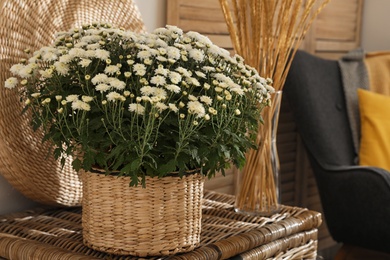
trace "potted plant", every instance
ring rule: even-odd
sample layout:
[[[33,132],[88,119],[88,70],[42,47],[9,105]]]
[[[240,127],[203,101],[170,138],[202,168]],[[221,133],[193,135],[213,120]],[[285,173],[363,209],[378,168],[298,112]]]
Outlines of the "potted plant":
[[[213,44],[207,37],[195,32],[185,32],[174,26],[156,29],[153,33],[140,34],[114,27],[104,23],[94,23],[57,34],[54,43],[32,53],[30,58],[12,66],[10,70],[14,75],[6,80],[5,87],[18,90],[25,105],[25,111],[33,114],[31,122],[34,129],[44,129],[44,139],[53,143],[53,153],[57,159],[64,161],[67,156],[73,156],[73,167],[84,173],[83,225],[86,244],[100,250],[115,253],[128,253],[141,256],[174,253],[193,249],[199,241],[199,233],[194,242],[186,241],[181,245],[171,248],[162,246],[164,236],[168,233],[165,226],[159,238],[156,232],[156,224],[167,222],[160,212],[174,199],[188,200],[189,195],[173,195],[175,191],[195,192],[200,204],[202,193],[203,176],[212,177],[216,173],[234,165],[240,168],[245,164],[245,152],[250,148],[254,148],[258,126],[261,122],[261,110],[270,103],[271,80],[262,78],[255,69],[245,64],[240,55],[231,57],[229,52]],[[110,225],[104,220],[111,219],[115,211],[128,215],[127,202],[132,213],[136,211],[135,203],[139,203],[142,210],[151,205],[153,211],[146,214],[149,223],[155,223],[152,229],[136,227],[144,233],[151,231],[150,237],[157,236],[159,247],[154,249],[149,245],[140,250],[125,247],[128,242],[121,246],[107,242],[110,238],[106,230],[102,231],[102,243],[86,221],[102,223],[99,228]],[[132,233],[130,226],[134,225],[134,214],[128,220],[121,215],[117,228],[125,233]],[[184,222],[195,216],[195,221],[200,227],[200,206],[190,205],[196,212],[189,216],[179,216]],[[120,195],[125,190],[134,190],[131,195]],[[175,228],[176,232],[168,241],[177,236],[177,232],[186,228]],[[180,183],[162,192],[171,183]],[[154,194],[139,195],[149,190]],[[113,184],[120,180],[121,184],[117,187]],[[95,216],[103,211],[106,216]],[[176,201],[180,209],[185,206]],[[90,204],[98,204],[96,210]],[[136,245],[142,248],[145,243]],[[97,239],[91,238],[92,232]],[[108,201],[115,204],[110,206]]]

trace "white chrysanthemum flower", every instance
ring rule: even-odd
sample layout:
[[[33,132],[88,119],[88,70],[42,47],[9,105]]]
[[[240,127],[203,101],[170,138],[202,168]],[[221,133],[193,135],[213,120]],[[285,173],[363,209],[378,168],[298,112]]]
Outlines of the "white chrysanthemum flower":
[[[215,109],[211,107],[209,107],[208,112],[213,115],[217,115],[218,111]]]
[[[17,75],[21,76],[20,75],[19,72],[26,66],[24,65],[19,63],[17,64],[16,64],[12,66],[11,66],[10,70],[12,74]]]
[[[155,88],[154,92],[154,96],[158,97],[159,99],[164,100],[167,98],[167,92],[162,88]]]
[[[212,44],[211,40],[207,37],[197,32],[191,31],[190,31],[186,33],[186,35],[198,42],[199,42],[206,45],[210,45]]]
[[[50,51],[45,53],[42,56],[42,60],[45,61],[52,61],[57,60],[58,56],[53,52]]]
[[[78,95],[74,94],[70,94],[72,95],[69,95],[66,97],[66,101],[69,102],[73,102],[77,100],[78,100]]]
[[[168,106],[170,110],[176,113],[179,111],[179,110],[175,104],[169,103]]]
[[[77,100],[73,101],[71,106],[73,110],[79,110],[90,111],[90,105],[80,100]]]
[[[233,92],[241,96],[244,95],[244,91],[241,87],[241,86],[237,84],[233,86],[232,86],[229,88],[231,92]]]
[[[95,57],[95,50],[86,50],[85,53],[84,57],[87,58],[91,58],[91,59]]]
[[[120,69],[118,66],[114,65],[110,65],[106,67],[104,71],[105,73],[109,75],[113,75],[117,73]]]
[[[218,56],[222,55],[221,54],[221,48],[214,44],[211,44],[209,48],[208,47],[208,52],[215,57]]]
[[[39,96],[42,94],[40,92],[37,92],[30,95],[34,98],[40,97]]]
[[[86,102],[87,103],[92,101],[93,99],[93,97],[89,96],[82,96],[82,101]]]
[[[214,76],[213,77],[217,80],[221,82],[227,82],[229,79],[227,76],[221,73],[216,73],[212,75]]]
[[[139,97],[139,100],[138,98],[138,96],[136,100],[138,100],[136,101],[141,100],[138,102],[143,101],[148,103],[152,103],[152,99],[150,97],[146,96],[141,96],[143,97]]]
[[[126,83],[125,82],[120,80],[116,78],[109,78],[109,82],[110,86],[111,86],[116,89],[118,90],[122,90],[126,87]]]
[[[220,87],[215,87],[215,91],[218,93],[220,93],[224,90]]]
[[[238,109],[236,109],[235,112],[236,115],[240,115],[241,113],[242,112]]]
[[[59,61],[67,64],[68,63],[72,61],[72,59],[71,55],[67,54],[63,54],[65,55],[60,56]]]
[[[204,53],[200,50],[196,49],[192,49],[190,50],[189,51],[189,56],[197,62],[202,62],[204,59]]]
[[[188,94],[188,99],[191,101],[197,101],[198,100],[197,97],[193,96],[195,95],[190,94],[189,96]]]
[[[86,42],[82,41],[80,42],[78,42],[74,44],[74,47],[78,48],[82,48],[86,46],[87,46],[88,49],[88,46]]]
[[[216,70],[216,68],[215,67],[207,66],[203,66],[202,69],[203,70],[206,72],[215,72]]]
[[[195,78],[194,77],[190,77],[186,79],[186,82],[189,84],[196,86],[200,86],[200,82]]]
[[[35,55],[31,57],[28,59],[29,64],[30,63],[35,63],[42,57],[39,55]]]
[[[68,54],[72,59],[75,58],[81,58],[85,57],[85,50],[81,48],[73,48],[71,49],[70,49]]]
[[[116,92],[111,92],[106,95],[108,101],[122,100],[122,97],[124,97],[120,94]]]
[[[101,49],[97,49],[96,51],[95,49],[95,57],[101,60],[105,60],[109,59],[110,55],[109,51]]]
[[[157,56],[156,59],[157,60],[161,62],[165,62],[169,60],[168,59],[162,56]]]
[[[88,44],[87,47],[87,52],[89,51],[93,51],[94,52],[90,52],[94,54],[96,52],[94,51],[100,48],[100,44],[98,43],[94,43],[92,44]]]
[[[95,43],[101,40],[101,36],[97,35],[87,35],[83,37],[79,40],[82,42],[84,42],[88,44],[89,43]]]
[[[206,74],[202,73],[204,72],[199,71],[195,71],[195,73],[198,77],[202,78],[206,78]]]
[[[23,78],[28,78],[32,76],[33,71],[31,67],[29,66],[25,66],[19,70],[18,75]]]
[[[55,62],[54,64],[56,71],[60,74],[64,76],[68,75],[69,71],[69,65],[62,62]]]
[[[219,87],[224,89],[228,88],[229,84],[226,82],[220,82],[218,85]]]
[[[212,98],[211,98],[208,96],[203,95],[203,96],[200,97],[200,101],[204,103],[209,106],[213,105],[212,104]]]
[[[61,101],[62,100],[62,96],[60,95],[56,95],[55,98],[57,101]]]
[[[149,65],[151,65],[153,62],[153,60],[148,58],[149,59],[145,59],[144,62],[144,64]]]
[[[40,103],[43,105],[49,104],[51,100],[50,98],[46,98]]]
[[[178,84],[182,79],[181,75],[179,73],[171,71],[170,73],[169,71],[169,78],[171,82],[171,83],[176,84]]]
[[[203,87],[205,90],[209,90],[211,86],[209,85],[211,84],[205,83],[203,86]]]
[[[51,78],[53,75],[53,69],[49,68],[50,69],[43,70],[39,70],[39,72],[43,78]]]
[[[8,78],[5,82],[5,87],[9,89],[12,89],[16,87],[18,83],[18,81],[16,77],[12,77]]]
[[[142,95],[149,96],[154,95],[156,87],[155,89],[155,87],[147,86],[143,86],[140,90]]]
[[[102,83],[99,84],[95,87],[96,91],[100,91],[102,93],[107,91],[111,89],[111,88],[108,84]]]
[[[155,102],[155,107],[157,108],[160,113],[169,108],[168,107],[168,106],[161,102],[157,102],[156,104]]]
[[[191,77],[192,75],[192,73],[186,69],[182,67],[177,67],[179,68],[174,69],[182,75],[186,77]]]
[[[83,59],[85,58],[81,59],[79,63],[78,64],[82,66],[83,68],[87,68],[85,67],[89,66],[89,64],[93,61],[89,59]]]
[[[166,48],[159,48],[157,49],[160,55],[165,55],[167,52]]]
[[[181,29],[176,26],[172,25],[166,25],[166,27],[170,34],[175,33],[173,34],[182,35],[183,33],[182,29]]]
[[[192,114],[196,115],[197,118],[202,117],[205,115],[205,109],[203,105],[198,101],[189,101],[187,104],[188,111],[191,115]]]
[[[156,85],[157,86],[162,86],[166,84],[166,80],[164,76],[158,75],[157,76],[153,76],[150,81],[151,83]]]
[[[168,74],[169,70],[163,67],[164,66],[160,66],[156,69],[155,70],[155,74],[160,75],[162,75],[166,77]]]
[[[208,121],[210,120],[210,115],[208,114],[207,113],[204,117],[205,120]]]
[[[138,63],[133,65],[133,70],[134,70],[136,75],[140,76],[144,76],[146,73],[146,66],[144,64],[140,64]]]
[[[95,85],[103,83],[108,83],[109,79],[107,75],[102,73],[100,73],[96,75],[92,78],[91,82]]]
[[[152,56],[151,52],[148,50],[144,50],[139,52],[138,51],[137,57],[142,60],[148,59],[149,58]]]
[[[138,103],[133,103],[129,105],[129,109],[127,109],[131,112],[134,112],[140,115],[144,115],[145,111],[145,107]]]
[[[180,54],[180,50],[177,48],[172,46],[168,46],[167,49],[167,56],[169,59],[178,60],[179,60],[181,55]]]
[[[179,86],[171,84],[166,85],[164,87],[168,90],[175,93],[179,93],[181,89]]]

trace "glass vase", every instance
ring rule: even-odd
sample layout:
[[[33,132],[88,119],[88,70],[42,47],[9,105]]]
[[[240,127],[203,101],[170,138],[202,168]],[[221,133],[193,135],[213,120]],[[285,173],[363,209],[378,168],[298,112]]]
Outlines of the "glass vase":
[[[271,106],[264,108],[262,115],[264,122],[260,127],[257,138],[258,148],[249,151],[246,158],[246,164],[242,170],[238,170],[236,181],[235,190],[236,199],[235,200],[235,211],[251,215],[262,216],[270,216],[280,211],[280,181],[279,177],[280,171],[280,167],[276,141],[277,137],[277,129],[282,95],[282,91],[278,91],[273,94]]]

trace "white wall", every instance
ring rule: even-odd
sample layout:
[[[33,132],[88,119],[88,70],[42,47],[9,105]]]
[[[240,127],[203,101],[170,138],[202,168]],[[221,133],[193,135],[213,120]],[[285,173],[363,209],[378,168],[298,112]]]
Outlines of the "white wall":
[[[367,51],[390,50],[390,12],[390,0],[364,0],[362,27],[362,33],[361,35],[362,39],[361,44],[363,48]],[[341,1],[343,0],[336,0]]]
[[[134,0],[138,7],[141,14],[146,27],[147,31],[150,32],[157,28],[166,26],[166,1],[168,0]]]

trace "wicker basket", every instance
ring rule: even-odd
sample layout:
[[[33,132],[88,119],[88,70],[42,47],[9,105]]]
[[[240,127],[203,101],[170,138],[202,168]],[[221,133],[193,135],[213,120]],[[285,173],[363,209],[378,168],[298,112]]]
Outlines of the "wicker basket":
[[[187,252],[193,250],[200,242],[203,191],[204,177],[198,173],[187,174],[183,178],[170,176],[162,178],[146,178],[146,188],[139,187],[129,187],[130,178],[87,172],[83,172],[84,191],[82,218],[83,236],[84,244],[96,250],[119,255],[131,255],[140,257],[170,255],[181,252]]]
[[[97,21],[109,22],[116,26],[137,31],[144,31],[144,26],[138,9],[132,0],[111,1],[103,0],[68,0],[64,1],[42,0],[0,0],[0,19],[1,23],[0,34],[0,79],[1,85],[10,75],[9,68],[22,58],[26,58],[24,49],[36,50],[52,42],[57,31],[64,31],[76,26]],[[17,92],[9,91],[0,85],[0,172],[11,185],[27,197],[41,203],[55,205],[75,206],[81,204],[82,194],[81,177],[71,168],[71,158],[68,159],[63,169],[54,158],[48,156],[48,143],[41,144],[42,133],[33,132],[29,124],[29,114],[21,115],[22,107]]]

